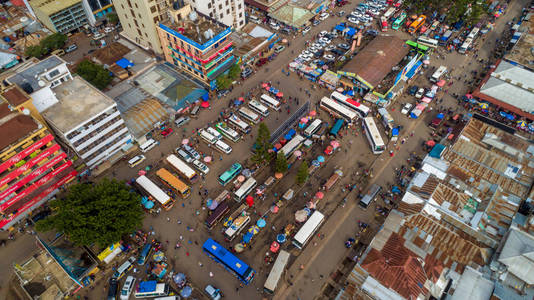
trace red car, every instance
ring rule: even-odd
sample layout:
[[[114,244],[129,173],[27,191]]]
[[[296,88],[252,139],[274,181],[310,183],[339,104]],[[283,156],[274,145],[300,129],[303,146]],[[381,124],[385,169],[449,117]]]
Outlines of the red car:
[[[161,134],[163,137],[167,137],[168,135],[172,134],[173,130],[172,128],[168,128],[164,130],[161,133]]]

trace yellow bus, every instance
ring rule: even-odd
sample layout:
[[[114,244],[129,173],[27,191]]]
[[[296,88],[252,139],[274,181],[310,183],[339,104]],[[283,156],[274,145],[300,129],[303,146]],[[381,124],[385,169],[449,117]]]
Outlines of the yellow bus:
[[[425,24],[426,20],[426,16],[424,15],[420,15],[416,20],[411,23],[409,29],[408,27],[408,32],[411,34],[413,34],[418,30]]]
[[[190,196],[190,187],[164,168],[160,168],[156,173],[156,174],[164,184],[171,188],[175,191],[179,193],[182,198],[184,199]]]

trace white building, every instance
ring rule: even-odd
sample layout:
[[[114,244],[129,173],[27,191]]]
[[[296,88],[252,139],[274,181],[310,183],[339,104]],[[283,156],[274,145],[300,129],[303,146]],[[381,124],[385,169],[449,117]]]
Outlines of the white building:
[[[112,158],[120,155],[119,151],[128,148],[132,141],[132,137],[127,128],[113,100],[78,76],[73,77],[66,66],[66,62],[56,56],[52,56],[38,63],[34,62],[18,70],[16,74],[7,78],[8,83],[16,84],[31,95],[34,104],[58,137],[68,144],[89,167],[93,168]]]
[[[212,18],[228,26],[232,26],[234,29],[238,30],[242,28],[245,24],[245,7],[244,0],[185,0],[188,2],[199,12]]]

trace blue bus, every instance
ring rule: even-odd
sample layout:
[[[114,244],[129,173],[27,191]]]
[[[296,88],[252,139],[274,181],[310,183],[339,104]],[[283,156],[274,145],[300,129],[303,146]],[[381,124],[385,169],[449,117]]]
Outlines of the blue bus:
[[[342,119],[337,119],[330,131],[330,135],[336,137],[339,131],[342,127],[344,123],[344,120]]]
[[[152,244],[150,243],[149,243],[145,245],[139,255],[137,263],[140,265],[144,265],[149,254],[152,248]]]
[[[229,182],[235,178],[242,170],[242,166],[238,163],[234,163],[229,169],[219,176],[218,180],[220,184],[224,186]]]
[[[225,267],[229,271],[233,273],[240,281],[247,285],[253,280],[255,274],[254,270],[222,246],[213,240],[214,239],[209,238],[203,245],[203,251],[211,258]]]

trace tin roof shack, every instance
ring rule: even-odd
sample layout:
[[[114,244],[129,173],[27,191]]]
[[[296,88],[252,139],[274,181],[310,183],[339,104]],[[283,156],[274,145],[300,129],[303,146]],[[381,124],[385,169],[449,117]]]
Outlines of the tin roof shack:
[[[232,32],[231,37],[235,48],[234,52],[236,56],[241,57],[241,60],[245,62],[252,60],[264,51],[268,51],[273,43],[276,42],[278,35],[274,33],[262,26],[252,23],[248,23],[239,31]]]

